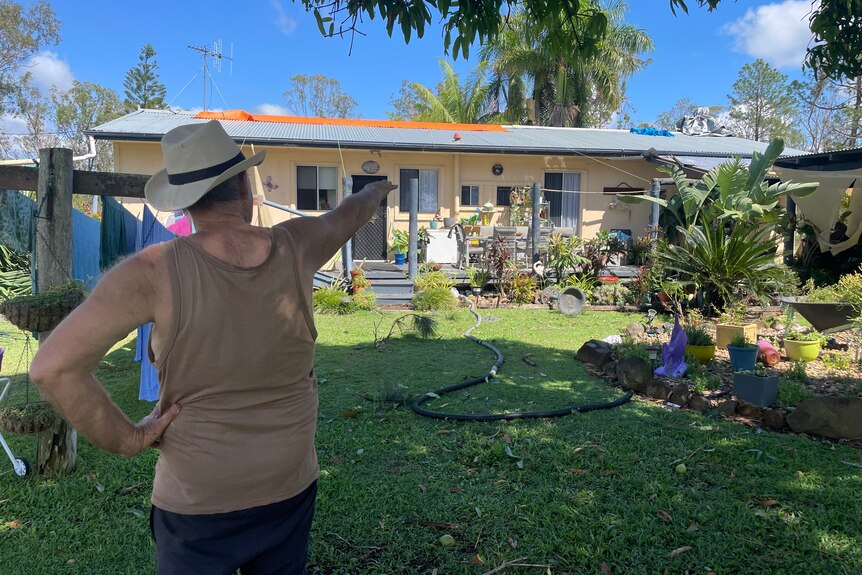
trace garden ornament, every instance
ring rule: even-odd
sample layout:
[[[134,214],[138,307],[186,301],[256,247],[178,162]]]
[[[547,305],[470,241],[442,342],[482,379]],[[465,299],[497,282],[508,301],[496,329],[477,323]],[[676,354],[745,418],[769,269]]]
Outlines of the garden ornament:
[[[678,316],[675,316],[674,324],[670,340],[667,344],[662,344],[662,353],[663,365],[659,367],[655,370],[655,375],[661,376],[678,378],[683,376],[687,370],[687,365],[684,360],[684,354],[687,343],[687,337],[679,322]]]

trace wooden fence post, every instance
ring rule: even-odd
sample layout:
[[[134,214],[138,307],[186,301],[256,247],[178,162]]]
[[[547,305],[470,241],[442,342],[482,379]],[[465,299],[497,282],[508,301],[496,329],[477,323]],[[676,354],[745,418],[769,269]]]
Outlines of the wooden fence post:
[[[52,148],[39,150],[40,157],[36,204],[38,209],[36,232],[35,261],[38,293],[43,293],[53,287],[72,281],[72,198],[73,176],[72,150],[63,148]],[[76,466],[77,432],[62,419],[56,425],[38,435],[36,471],[41,474],[52,474],[63,471],[72,472]],[[50,336],[50,332],[41,332],[39,337],[42,342]]]

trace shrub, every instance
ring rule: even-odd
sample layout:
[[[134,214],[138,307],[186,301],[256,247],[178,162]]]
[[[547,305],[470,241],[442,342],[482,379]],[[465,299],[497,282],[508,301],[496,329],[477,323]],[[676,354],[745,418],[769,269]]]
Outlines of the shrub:
[[[431,310],[450,309],[456,307],[457,301],[450,288],[439,286],[434,287],[415,293],[413,297],[413,304],[416,309],[421,310]]]
[[[352,296],[352,309],[359,310],[369,311],[374,309],[376,305],[376,296],[371,290],[364,290],[358,293],[357,293]]]
[[[699,368],[689,375],[689,378],[692,382],[693,387],[696,392],[702,394],[708,391],[719,389],[721,386],[721,381],[720,377],[704,368]]]
[[[316,289],[313,294],[313,306],[315,312],[323,314],[347,314],[352,312],[352,301],[343,288],[340,283],[331,287],[325,287]]]
[[[593,291],[593,302],[597,305],[615,305],[619,306],[628,305],[634,303],[634,298],[630,290],[626,287],[617,283],[610,284],[602,284]]]
[[[637,357],[649,362],[649,354],[644,345],[636,343],[632,340],[628,338],[624,338],[622,343],[616,344],[613,348],[614,354],[618,360],[623,359]]]
[[[849,353],[843,352],[834,352],[832,353],[826,353],[822,354],[821,359],[825,367],[834,370],[842,371],[851,368],[852,360]]]
[[[444,272],[440,271],[427,271],[427,272],[419,274],[414,281],[414,287],[415,291],[419,292],[434,288],[442,287],[450,290],[455,285],[453,280]]]
[[[692,325],[687,325],[684,330],[688,339],[688,345],[699,346],[711,346],[716,344],[714,340],[707,330],[700,326]]]
[[[533,303],[536,299],[537,286],[538,286],[535,276],[528,274],[521,273],[514,276],[510,281],[508,290],[514,303],[521,304]]]
[[[793,407],[803,400],[813,397],[813,393],[798,382],[780,380],[778,384],[778,390],[776,402],[780,407]]]
[[[789,369],[785,371],[784,375],[786,379],[804,383],[808,381],[808,378],[806,368],[806,363],[803,361],[794,361]]]
[[[598,284],[596,278],[588,275],[579,275],[573,274],[566,277],[560,284],[560,288],[563,289],[566,287],[574,287],[580,289],[585,295],[589,303],[592,303],[594,298],[593,293]]]

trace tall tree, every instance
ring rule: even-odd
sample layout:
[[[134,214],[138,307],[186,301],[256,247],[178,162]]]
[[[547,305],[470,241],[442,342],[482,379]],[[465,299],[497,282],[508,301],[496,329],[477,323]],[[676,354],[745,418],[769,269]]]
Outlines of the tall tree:
[[[128,109],[133,110],[138,108],[151,109],[163,109],[167,107],[164,100],[166,96],[166,88],[159,80],[158,71],[158,65],[155,59],[156,53],[152,45],[148,43],[140,51],[138,64],[132,68],[126,73],[123,84],[125,89],[125,103]]]
[[[41,46],[57,44],[60,38],[59,33],[60,25],[49,3],[42,0],[27,10],[19,3],[6,0],[0,0],[0,113],[4,112],[5,106],[13,104],[16,81],[20,69],[27,59],[38,51]]]
[[[387,118],[391,120],[407,121],[411,121],[415,119],[421,111],[421,99],[418,94],[415,83],[403,80],[397,96],[393,94],[390,98],[389,102],[392,109],[386,112]]]
[[[708,106],[699,106],[690,98],[686,97],[678,100],[670,109],[658,115],[655,123],[656,127],[667,130],[676,130],[678,121],[684,117],[694,115],[700,107],[704,107],[708,108],[711,115],[718,115],[724,108],[716,105]]]
[[[803,81],[795,81],[791,83],[791,89],[797,100],[797,116],[796,125],[800,127],[804,140],[804,148],[812,152],[821,152],[845,147],[841,133],[841,118],[842,98],[834,82],[830,81],[827,77],[811,74]]]
[[[790,90],[787,76],[761,59],[757,59],[754,63],[747,63],[740,69],[738,78],[733,85],[733,94],[728,95],[730,106],[730,116],[733,121],[733,130],[743,137],[757,141],[768,142],[775,138],[783,138],[788,141],[793,141],[794,137],[798,138],[798,134],[793,134],[792,121],[796,111],[794,98]]]
[[[53,109],[50,99],[46,98],[38,87],[33,83],[32,74],[28,72],[19,78],[14,94],[12,104],[10,108],[11,116],[22,121],[25,126],[26,134],[15,137],[15,149],[11,155],[32,158],[39,158],[39,149],[60,146],[60,139],[52,129]]]
[[[442,24],[444,50],[448,53],[450,46],[456,58],[461,54],[467,59],[470,47],[478,38],[480,46],[495,41],[508,25],[511,14],[520,10],[531,15],[531,33],[547,30],[547,43],[557,50],[565,48],[580,52],[590,52],[604,39],[608,30],[608,21],[595,0],[478,0],[470,2],[455,2],[449,0],[301,0],[305,9],[314,13],[321,33],[325,36],[353,35],[357,32],[359,23],[374,20],[378,13],[390,37],[399,28],[408,44],[413,33],[422,38],[426,26],[438,17]],[[820,0],[813,3],[809,22],[813,37],[808,49],[807,65],[833,78],[861,76],[862,70],[862,0]],[[707,6],[711,12],[722,0],[670,0],[670,10],[688,12],[688,3]],[[584,33],[572,39],[564,30],[565,25],[579,27]]]
[[[464,123],[479,123],[487,114],[487,101],[489,86],[485,79],[488,67],[488,62],[481,62],[463,85],[450,64],[441,58],[439,63],[443,76],[436,93],[421,84],[416,84],[415,88],[420,99],[420,112],[416,117],[418,121]]]
[[[89,143],[85,131],[118,117],[124,113],[124,105],[114,91],[91,82],[81,82],[76,80],[69,90],[61,91],[56,88],[52,89],[51,96],[54,112],[54,123],[60,136],[64,139],[65,144],[71,148],[76,156],[83,155],[89,151]],[[108,171],[112,168],[112,149],[110,143],[99,140],[96,144],[96,156],[87,160],[86,169]]]
[[[346,118],[357,117],[355,109],[359,103],[343,91],[338,80],[321,74],[310,76],[302,74],[291,76],[289,88],[283,93],[286,103],[293,113],[300,116],[335,118]]]
[[[558,47],[555,42],[548,42],[547,30],[536,31],[529,14],[519,13],[510,19],[509,26],[496,41],[482,48],[482,58],[492,60],[492,86],[503,78],[522,77],[530,88],[531,98],[527,105],[532,121],[542,125],[583,127],[605,125],[624,101],[625,80],[648,63],[639,56],[654,47],[646,32],[622,22],[628,5],[622,0],[611,0],[602,6],[607,18],[607,33],[594,51],[581,51]],[[570,46],[574,46],[587,31],[577,27],[584,21],[563,22],[563,29],[570,37]]]

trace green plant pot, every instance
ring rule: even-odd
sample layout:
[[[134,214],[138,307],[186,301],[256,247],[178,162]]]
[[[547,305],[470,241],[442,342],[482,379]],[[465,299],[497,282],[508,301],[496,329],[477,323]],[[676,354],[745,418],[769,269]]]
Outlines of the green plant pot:
[[[808,362],[815,361],[819,355],[822,344],[818,341],[810,341],[784,340],[784,347],[788,359],[796,361],[803,361]]]
[[[715,345],[704,346],[692,345],[687,345],[685,350],[697,358],[698,362],[702,364],[706,364],[714,358],[715,352]]]

